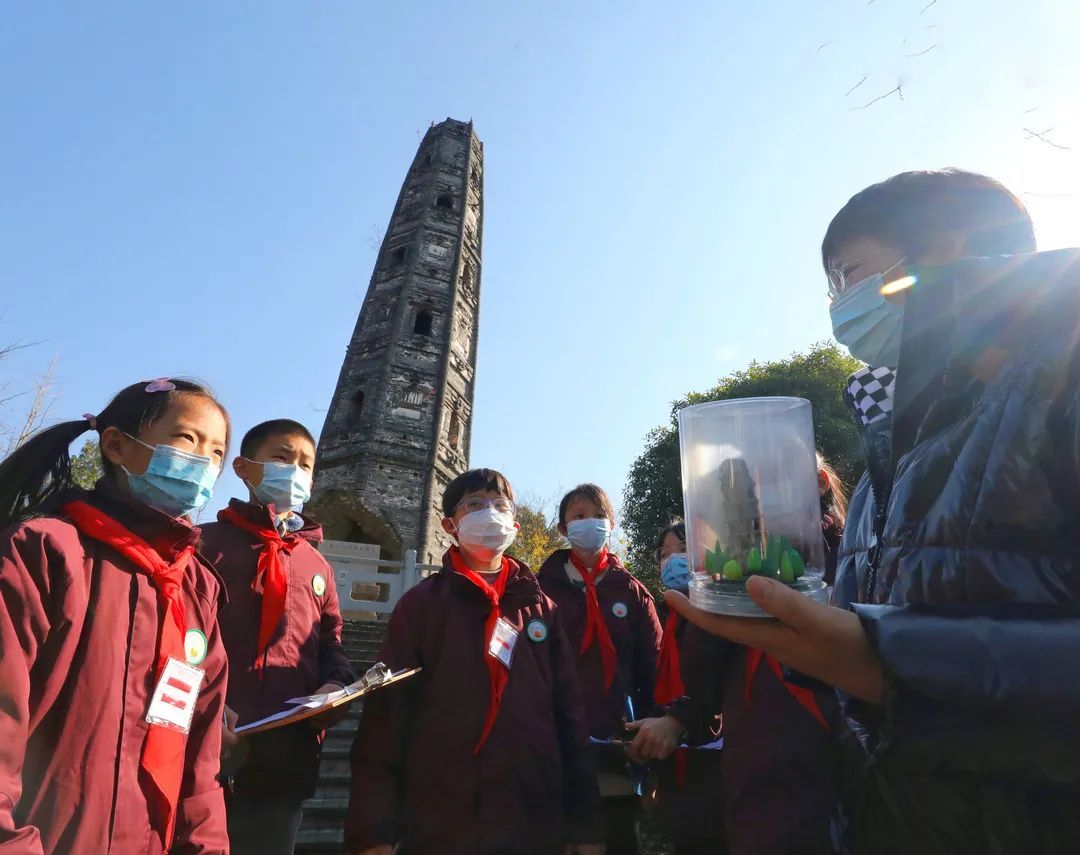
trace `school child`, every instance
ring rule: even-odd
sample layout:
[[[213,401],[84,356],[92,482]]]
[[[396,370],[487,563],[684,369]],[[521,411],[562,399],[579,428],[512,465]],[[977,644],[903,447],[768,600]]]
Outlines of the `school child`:
[[[227,703],[241,725],[282,710],[288,699],[337,690],[353,681],[353,671],[341,642],[342,622],[332,569],[316,548],[323,538],[320,525],[300,512],[310,495],[316,443],[308,429],[293,420],[281,419],[259,423],[245,434],[232,468],[249,489],[249,500],[232,499],[217,521],[203,527],[203,552],[215,565],[225,584],[229,602],[221,610],[221,630],[230,668]],[[233,855],[291,855],[302,818],[302,801],[314,795],[320,761],[322,730],[330,720],[321,717],[250,737],[240,750],[248,756],[234,774],[227,800],[229,834]]]
[[[517,535],[513,489],[505,477],[493,469],[476,469],[455,478],[442,497],[443,527],[458,542],[444,556],[442,570],[405,593],[392,614],[380,658],[393,669],[424,668],[412,681],[367,698],[352,755],[352,784],[345,843],[352,854],[388,855],[396,843],[410,855],[561,855],[569,845],[582,855],[603,853],[596,781],[586,750],[587,731],[574,676],[574,655],[561,628],[561,614],[542,592],[528,568],[503,554]]]
[[[582,484],[566,494],[559,505],[559,530],[569,541],[572,549],[555,551],[545,562],[537,575],[542,591],[558,605],[567,634],[576,655],[576,668],[590,735],[600,740],[624,737],[624,722],[649,715],[653,708],[654,683],[661,631],[652,597],[644,585],[627,572],[607,546],[614,523],[614,512],[608,495],[595,484]],[[596,752],[609,853],[633,853],[637,851],[636,823],[638,807],[635,784],[622,753],[605,747]]]
[[[190,520],[209,500],[227,450],[230,423],[223,407],[201,385],[178,379],[161,379],[125,387],[102,412],[40,431],[0,464],[0,851],[24,853],[227,853],[226,819],[218,773],[227,664],[216,620],[222,588],[213,571],[194,550],[200,533]],[[73,486],[69,445],[89,429],[98,433],[104,475],[88,493]]]
[[[846,488],[836,471],[819,451],[817,457],[819,494],[821,505],[825,564],[823,579],[829,586],[834,585],[840,547],[847,513],[847,495]]]
[[[682,626],[693,646],[684,667],[686,696],[670,703],[664,717],[643,723],[630,750],[631,757],[644,761],[670,756],[675,743],[670,735],[676,722],[685,724],[689,738],[700,738],[700,710],[719,711],[724,739],[722,773],[711,779],[712,815],[718,820],[714,830],[723,828],[726,851],[734,855],[781,855],[829,851],[829,828],[837,797],[837,769],[832,730],[837,714],[835,695],[824,686],[785,671],[778,661],[751,647],[744,647],[706,634],[671,609],[668,628]],[[822,537],[826,547],[826,574],[840,536],[845,513],[843,485],[827,462],[819,454],[819,492],[822,508]],[[686,555],[674,553],[661,570],[667,589],[686,595],[689,581],[682,585],[673,565]],[[686,837],[687,824],[675,825],[690,853],[697,842]],[[667,533],[679,535],[685,552],[685,528]]]
[[[714,748],[693,750],[677,748],[680,743],[699,746],[717,743],[722,723],[723,673],[736,646],[702,631],[671,610],[666,621],[658,665],[654,698],[660,715],[639,721],[630,727],[636,732],[630,751],[632,758],[643,764],[651,763],[655,778],[647,801],[656,812],[660,826],[674,846],[674,855],[719,855],[727,851],[720,806],[722,752]],[[685,525],[681,520],[673,520],[658,535],[655,552],[664,588],[688,592],[690,575],[686,552]]]

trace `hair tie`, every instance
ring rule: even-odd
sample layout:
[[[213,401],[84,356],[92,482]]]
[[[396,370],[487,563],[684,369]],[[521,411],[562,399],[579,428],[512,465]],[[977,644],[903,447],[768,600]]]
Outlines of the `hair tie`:
[[[145,388],[145,393],[168,392],[174,391],[176,388],[175,384],[167,378],[159,378],[149,383]]]
[[[89,425],[91,430],[97,431],[97,417],[91,413],[84,413],[83,417]]]

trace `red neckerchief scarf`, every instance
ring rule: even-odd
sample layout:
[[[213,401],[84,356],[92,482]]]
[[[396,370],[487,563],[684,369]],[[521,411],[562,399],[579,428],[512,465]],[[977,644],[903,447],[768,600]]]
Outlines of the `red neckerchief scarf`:
[[[681,672],[680,652],[678,647],[677,632],[679,621],[679,614],[672,608],[666,621],[659,655],[654,693],[654,700],[658,706],[664,707],[686,694]],[[676,780],[679,790],[684,789],[686,784],[688,757],[686,749],[676,748],[675,753]]]
[[[499,604],[509,578],[511,565],[506,557],[502,557],[502,568],[493,586],[466,564],[457,547],[452,547],[450,551],[450,559],[455,572],[462,576],[483,593],[490,605],[489,615],[486,621],[484,655],[489,672],[490,682],[490,702],[483,730],[474,750],[474,755],[479,753],[486,741],[492,729],[500,708],[503,692],[508,681],[509,669],[500,661],[487,653],[498,621],[501,615]]]
[[[301,541],[294,535],[284,539],[277,530],[248,520],[232,508],[227,508],[219,512],[218,521],[227,522],[251,534],[262,542],[263,547],[258,559],[257,571],[251,587],[257,592],[262,587],[262,602],[257,652],[254,667],[262,675],[265,664],[265,653],[285,611],[288,589],[288,576],[281,556],[281,552],[290,553]]]
[[[109,546],[147,575],[157,592],[159,603],[163,610],[156,660],[155,681],[159,680],[169,657],[185,662],[184,639],[186,624],[181,588],[185,570],[194,552],[194,546],[189,546],[178,553],[172,563],[168,563],[152,546],[105,513],[83,501],[74,501],[63,506],[62,511],[84,536]],[[174,834],[178,799],[184,770],[187,735],[175,730],[150,723],[142,750],[140,765],[154,786],[151,815],[159,819],[159,831],[165,851],[170,848]]]
[[[678,647],[677,634],[679,614],[671,608],[666,622],[659,655],[654,693],[654,700],[658,706],[665,706],[686,694],[681,672],[680,652]]]
[[[601,611],[596,590],[596,580],[611,565],[611,556],[604,548],[594,570],[589,570],[574,552],[570,551],[570,560],[584,581],[586,600],[586,623],[579,651],[579,656],[584,654],[596,639],[599,646],[603,666],[605,690],[611,689],[616,670],[617,654]]]
[[[747,648],[746,678],[745,685],[745,698],[748,706],[751,700],[753,679],[760,664],[763,660],[789,694],[827,731],[831,730],[830,726],[818,704],[812,690],[804,687],[792,684],[784,679],[782,667],[776,659],[755,648]]]

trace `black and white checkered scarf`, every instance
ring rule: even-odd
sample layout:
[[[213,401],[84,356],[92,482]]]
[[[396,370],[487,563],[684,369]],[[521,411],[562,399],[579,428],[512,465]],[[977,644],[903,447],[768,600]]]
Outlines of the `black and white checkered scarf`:
[[[867,367],[853,374],[848,381],[847,390],[854,402],[860,418],[865,426],[889,417],[892,412],[896,378],[895,369],[883,367]]]

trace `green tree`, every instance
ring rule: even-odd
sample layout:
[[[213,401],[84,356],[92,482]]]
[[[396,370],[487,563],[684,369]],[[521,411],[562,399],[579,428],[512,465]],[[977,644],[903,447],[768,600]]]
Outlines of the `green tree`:
[[[817,446],[847,485],[853,485],[861,474],[863,467],[857,430],[842,396],[847,377],[862,365],[831,343],[818,343],[804,353],[797,353],[785,360],[764,363],[752,362],[749,367],[722,379],[709,391],[689,394],[672,405],[670,424],[655,429],[647,435],[645,449],[632,465],[624,493],[623,525],[630,540],[630,558],[642,580],[648,580],[655,563],[652,552],[658,532],[673,518],[683,514],[678,432],[676,418],[678,411],[689,405],[712,401],[753,397],[790,396],[805,398],[812,403]]]
[[[85,489],[91,489],[103,473],[100,451],[96,440],[87,440],[79,452],[71,461],[71,470],[74,482],[79,486]]]

